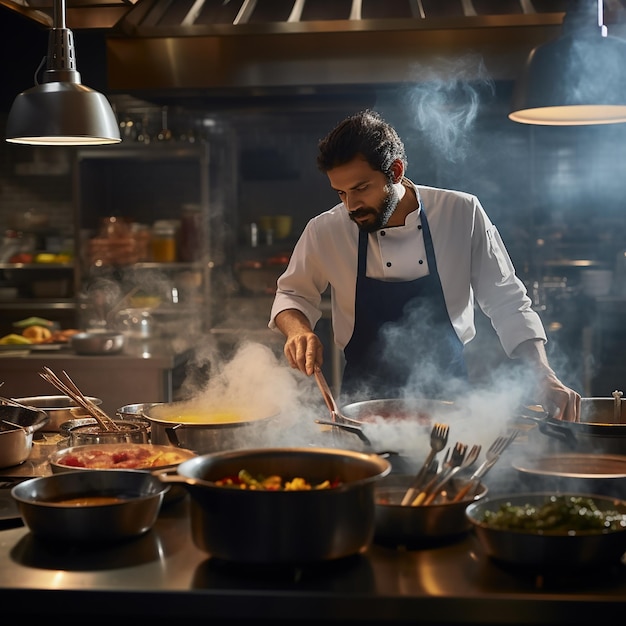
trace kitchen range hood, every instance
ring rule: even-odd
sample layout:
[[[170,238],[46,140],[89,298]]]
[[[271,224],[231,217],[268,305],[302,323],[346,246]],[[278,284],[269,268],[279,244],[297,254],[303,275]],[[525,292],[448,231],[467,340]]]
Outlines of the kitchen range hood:
[[[111,2],[68,0],[67,24],[71,29],[104,28],[108,71],[108,85],[111,92],[142,94],[224,94],[245,92],[252,95],[271,92],[307,93],[345,90],[364,85],[393,85],[446,77],[447,73],[470,81],[479,71],[495,80],[515,80],[532,48],[558,36],[567,6],[567,0],[130,0]],[[1,4],[44,24],[52,0],[15,1],[0,0]],[[605,0],[605,19],[609,28],[622,25],[626,9],[620,0]]]

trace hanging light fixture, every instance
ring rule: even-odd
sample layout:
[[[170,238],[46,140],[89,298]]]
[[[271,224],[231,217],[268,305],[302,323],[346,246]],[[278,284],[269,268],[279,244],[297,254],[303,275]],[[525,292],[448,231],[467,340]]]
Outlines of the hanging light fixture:
[[[510,119],[521,123],[540,125],[579,125],[606,124],[626,122],[626,41],[608,35],[604,24],[602,0],[575,0],[564,17],[561,37],[554,41],[537,47],[531,51],[526,63],[522,77],[516,84],[513,95]]]
[[[119,143],[121,139],[117,121],[109,102],[104,95],[81,84],[80,74],[76,69],[75,51],[72,31],[66,27],[65,0],[54,0],[53,26],[49,34],[44,81],[19,94],[12,105],[7,122],[6,141],[13,143],[41,145],[90,145]]]

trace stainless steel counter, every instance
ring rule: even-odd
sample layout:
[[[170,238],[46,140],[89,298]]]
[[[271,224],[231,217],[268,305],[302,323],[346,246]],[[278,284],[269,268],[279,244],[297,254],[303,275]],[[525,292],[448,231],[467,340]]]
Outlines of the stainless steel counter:
[[[23,526],[6,528],[18,522],[3,522],[5,530],[0,530],[0,603],[4,623],[13,614],[23,622],[26,618],[62,615],[64,619],[95,617],[124,619],[125,624],[140,617],[147,623],[186,619],[202,619],[205,624],[219,620],[290,620],[359,621],[372,623],[469,624],[595,624],[623,609],[626,602],[626,565],[617,564],[607,570],[537,574],[498,565],[486,558],[471,534],[455,542],[408,551],[374,545],[365,553],[339,561],[299,567],[253,567],[217,562],[193,545],[189,524],[187,497],[164,507],[154,528],[143,537],[112,547],[93,548],[39,543]]]

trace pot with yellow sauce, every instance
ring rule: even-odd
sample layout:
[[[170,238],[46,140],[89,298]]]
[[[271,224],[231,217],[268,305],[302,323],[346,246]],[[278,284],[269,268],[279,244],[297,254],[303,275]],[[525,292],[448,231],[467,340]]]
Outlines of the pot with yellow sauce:
[[[271,420],[277,416],[277,410],[258,407],[227,405],[218,405],[212,406],[199,403],[196,399],[171,403],[158,403],[150,404],[143,408],[142,414],[150,423],[151,443],[173,445],[191,450],[199,454],[203,454],[245,447],[255,446]]]

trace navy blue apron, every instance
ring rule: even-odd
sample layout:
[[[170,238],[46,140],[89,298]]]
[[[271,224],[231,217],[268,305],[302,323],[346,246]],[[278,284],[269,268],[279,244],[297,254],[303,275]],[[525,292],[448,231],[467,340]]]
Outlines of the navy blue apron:
[[[422,206],[421,219],[426,256],[430,273],[426,276],[408,281],[386,281],[366,277],[368,232],[359,231],[358,260],[355,303],[355,319],[353,333],[344,350],[346,363],[343,375],[341,393],[344,399],[359,400],[402,397],[403,393],[435,398],[445,397],[448,384],[453,380],[467,380],[467,371],[463,354],[463,346],[450,321],[437,268],[432,239],[425,212]],[[414,388],[413,382],[419,383],[420,390]],[[406,388],[411,377],[411,389]]]

